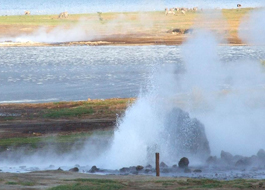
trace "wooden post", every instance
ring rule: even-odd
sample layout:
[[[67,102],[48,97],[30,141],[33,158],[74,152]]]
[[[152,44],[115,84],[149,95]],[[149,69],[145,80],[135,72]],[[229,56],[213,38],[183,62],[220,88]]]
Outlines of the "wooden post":
[[[160,172],[159,163],[159,153],[155,153],[156,159],[156,176],[160,176]]]

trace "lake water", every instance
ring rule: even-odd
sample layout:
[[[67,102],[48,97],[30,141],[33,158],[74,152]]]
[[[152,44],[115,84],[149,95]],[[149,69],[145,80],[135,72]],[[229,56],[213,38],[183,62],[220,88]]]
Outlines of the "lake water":
[[[87,13],[101,11],[101,12],[118,11],[143,11],[164,10],[165,7],[195,7],[197,6],[201,8],[236,8],[236,6],[239,2],[243,7],[258,7],[264,5],[264,0],[206,0],[194,1],[190,0],[186,1],[174,0],[137,0],[133,1],[125,0],[118,0],[114,1],[104,0],[93,1],[81,0],[56,0],[58,1],[50,0],[22,0],[18,2],[17,0],[0,0],[0,15],[17,15],[24,14],[24,10],[30,10],[32,14],[57,14],[63,11],[67,11],[71,14],[82,13]]]
[[[4,47],[0,48],[0,55],[1,59],[0,64],[0,103],[11,102],[37,102],[60,101],[85,100],[88,98],[96,99],[136,97],[142,88],[143,91],[147,88],[149,79],[153,77],[154,71],[162,67],[169,68],[173,66],[182,64],[181,50],[180,46],[73,46],[71,47]],[[232,46],[220,46],[218,50],[220,59],[225,63],[249,59],[258,61],[265,58],[265,52],[264,47]]]

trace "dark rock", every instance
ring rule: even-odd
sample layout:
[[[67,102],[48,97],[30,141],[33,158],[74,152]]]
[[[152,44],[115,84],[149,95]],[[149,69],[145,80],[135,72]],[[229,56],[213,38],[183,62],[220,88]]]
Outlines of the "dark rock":
[[[92,166],[90,170],[88,171],[91,173],[99,172],[99,168],[95,167],[97,166]]]
[[[248,163],[246,159],[239,159],[235,164],[236,167],[241,167],[239,168],[243,167],[245,167],[249,164]]]
[[[151,173],[153,171],[150,169],[146,169],[145,168],[144,173]]]
[[[184,34],[192,34],[194,30],[195,29],[185,29],[184,32]]]
[[[170,173],[172,171],[168,168],[163,168],[162,170],[161,168],[161,173]]]
[[[130,170],[130,168],[124,167],[119,170],[121,173],[128,173]]]
[[[140,171],[143,170],[144,167],[139,165],[136,167],[136,171]]]
[[[233,155],[228,152],[226,152],[222,150],[221,153],[221,159],[227,163],[230,163],[228,164],[232,163],[233,159]]]
[[[191,170],[189,168],[185,168],[184,173],[191,173]]]
[[[192,172],[197,173],[201,173],[203,171],[199,169],[196,169]]]
[[[59,171],[63,171],[60,167],[56,170]]]
[[[147,169],[152,169],[152,166],[150,164],[145,167]]]
[[[181,158],[178,164],[179,168],[187,168],[189,164],[189,162],[188,158],[184,157],[182,158]]]
[[[249,164],[249,165],[256,166],[261,166],[262,165],[262,161],[261,158],[260,160],[258,156],[254,155],[252,156],[247,159]]]
[[[242,159],[246,159],[242,156],[240,155],[235,155],[233,158],[233,160],[235,163],[240,160]]]
[[[210,155],[210,150],[209,143],[206,136],[204,126],[200,121],[195,118],[190,118],[189,114],[178,108],[174,108],[168,115],[165,121],[166,121],[164,134],[164,138],[168,145],[167,150],[172,157],[180,157],[181,155],[190,156],[205,161]]]
[[[161,162],[160,165],[161,168],[167,168],[168,166],[163,162]]]
[[[177,168],[178,166],[176,164],[171,167],[173,168]]]
[[[265,160],[265,151],[262,149],[260,149],[257,154],[258,158],[263,160],[264,158]]]
[[[135,166],[131,166],[130,168],[129,166],[129,172],[133,174],[136,172],[138,173],[138,171],[137,171]]]
[[[131,174],[138,175],[138,171],[132,171]]]
[[[69,169],[69,171],[74,172],[78,172],[80,170],[76,167]]]
[[[178,34],[182,34],[186,31],[183,29],[176,28],[174,29],[168,32],[180,33]]]
[[[215,156],[210,156],[206,161],[206,162],[208,165],[212,165],[217,163],[217,157]]]

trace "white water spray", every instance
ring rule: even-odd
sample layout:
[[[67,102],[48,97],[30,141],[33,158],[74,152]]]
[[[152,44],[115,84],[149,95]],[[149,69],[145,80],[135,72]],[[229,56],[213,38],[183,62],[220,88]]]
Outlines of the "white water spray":
[[[147,154],[147,149],[150,144],[159,144],[162,160],[171,163],[176,163],[179,158],[172,158],[164,148],[166,147],[166,141],[162,138],[161,133],[164,129],[164,122],[168,111],[175,107],[180,107],[190,113],[194,117],[198,118],[205,126],[206,133],[211,147],[212,155],[220,156],[221,150],[230,151],[233,155],[237,154],[249,156],[257,153],[258,150],[265,147],[265,143],[263,139],[265,135],[265,131],[263,125],[265,123],[264,112],[265,99],[263,95],[264,91],[265,77],[260,61],[242,60],[238,62],[220,62],[218,55],[218,40],[212,32],[206,31],[199,31],[189,40],[182,46],[186,72],[182,73],[176,74],[174,68],[160,73],[159,75],[154,75],[152,83],[152,89],[146,94],[139,96],[135,104],[128,109],[118,126],[119,130],[115,131],[114,141],[110,150],[106,155],[111,161],[106,165],[115,168],[148,163]]]

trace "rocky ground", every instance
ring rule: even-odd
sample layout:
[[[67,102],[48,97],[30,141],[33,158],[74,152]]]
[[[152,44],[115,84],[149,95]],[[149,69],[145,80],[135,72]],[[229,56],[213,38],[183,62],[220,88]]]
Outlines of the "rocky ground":
[[[67,185],[66,189],[73,186],[77,186],[77,189],[81,189],[83,185],[87,186],[91,185],[95,186],[99,189],[105,189],[103,185],[109,186],[115,184],[113,189],[209,189],[246,189],[253,188],[260,189],[264,188],[265,164],[265,150],[260,150],[257,154],[250,157],[245,157],[231,154],[225,151],[221,152],[220,157],[209,157],[203,166],[188,166],[183,168],[179,168],[178,164],[171,166],[161,162],[160,167],[161,177],[155,177],[155,170],[154,166],[138,166],[126,167],[115,170],[108,170],[101,168],[78,165],[59,169],[55,166],[47,166],[45,170],[37,167],[31,168],[27,166],[7,167],[2,167],[0,173],[0,189],[46,189],[61,185]],[[84,134],[96,131],[113,131],[116,121],[117,115],[122,115],[124,111],[135,99],[128,99],[91,100],[86,101],[74,102],[65,102],[34,104],[0,104],[0,134],[1,138],[0,142],[1,152],[10,151],[14,145],[16,151],[21,146],[32,143],[30,139],[45,138],[57,134],[63,137],[69,137],[69,135],[77,135],[76,138],[80,138],[79,134]],[[67,146],[72,142],[70,137]],[[34,143],[33,148],[39,148]],[[64,143],[58,142],[60,146]],[[9,174],[7,171],[13,171]]]

